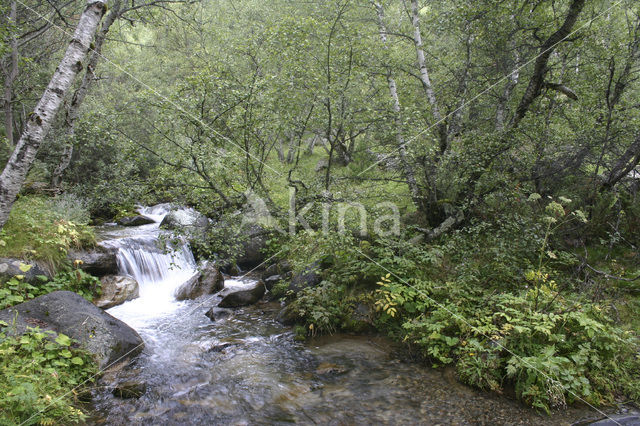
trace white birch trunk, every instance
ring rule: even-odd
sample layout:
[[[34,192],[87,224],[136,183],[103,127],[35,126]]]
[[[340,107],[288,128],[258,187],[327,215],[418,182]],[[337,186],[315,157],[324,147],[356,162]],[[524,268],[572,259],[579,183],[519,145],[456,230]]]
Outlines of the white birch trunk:
[[[14,145],[14,125],[12,99],[13,99],[13,84],[18,74],[18,52],[17,39],[15,35],[15,29],[14,27],[10,43],[10,60],[8,66],[3,70],[5,75],[4,84],[3,103],[5,123],[5,132],[7,140],[7,145],[11,150]],[[10,9],[9,20],[13,25],[17,25],[17,4],[15,0],[11,2]]]
[[[420,78],[428,101],[430,105],[435,124],[438,131],[438,137],[440,141],[440,149],[442,153],[447,149],[448,139],[446,124],[443,120],[439,109],[426,64],[425,54],[423,48],[423,42],[421,36],[419,18],[419,9],[417,0],[411,0],[411,18],[414,31],[413,37],[416,50],[416,54],[420,73]]]
[[[95,71],[101,55],[102,47],[111,26],[119,16],[121,1],[116,0],[105,18],[99,31],[95,38],[94,47],[91,52],[86,66],[86,70],[80,85],[74,93],[70,104],[66,113],[65,124],[66,128],[65,135],[65,143],[59,164],[55,169],[52,175],[51,182],[51,188],[57,192],[61,184],[63,175],[71,162],[73,154],[73,140],[75,133],[75,124],[79,115],[79,109],[91,87],[95,79]]]
[[[0,177],[0,227],[4,226],[9,216],[12,206],[41,145],[51,127],[57,112],[62,103],[65,96],[77,74],[83,68],[82,63],[86,56],[92,40],[106,8],[106,2],[102,0],[87,0],[87,5],[80,18],[72,39],[60,64],[55,71],[51,80],[35,109],[29,117],[24,130],[17,144]]]
[[[387,81],[395,115],[397,147],[403,169],[412,198],[415,205],[420,211],[422,206],[419,188],[415,176],[413,168],[407,158],[406,142],[402,134],[402,123],[400,115],[401,111],[396,82],[392,76],[390,67],[385,65]],[[381,3],[373,2],[377,13],[380,37],[385,50],[388,49],[387,43],[386,28],[384,22],[384,11]]]

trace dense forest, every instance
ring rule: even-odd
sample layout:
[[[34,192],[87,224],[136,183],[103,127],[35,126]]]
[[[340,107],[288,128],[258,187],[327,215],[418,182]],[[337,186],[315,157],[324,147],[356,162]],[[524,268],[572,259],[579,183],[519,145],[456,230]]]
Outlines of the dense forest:
[[[300,339],[341,332],[383,334],[400,343],[424,365],[452,367],[459,382],[485,391],[511,394],[524,403],[546,412],[575,403],[598,407],[639,399],[640,217],[640,4],[630,0],[443,1],[393,0],[324,0],[320,1],[194,0],[4,0],[0,6],[0,61],[3,85],[0,159],[5,166],[0,179],[0,256],[34,262],[49,273],[35,285],[23,279],[29,267],[0,285],[0,308],[6,308],[55,290],[71,290],[91,299],[100,286],[68,253],[95,244],[94,227],[137,215],[136,206],[170,202],[195,209],[212,223],[202,233],[182,229],[197,259],[215,260],[225,271],[258,270],[286,261],[295,274],[318,276],[302,285],[290,276],[278,282],[268,294],[286,304],[284,314]],[[51,343],[37,330],[20,338],[0,331],[0,408],[0,422],[19,423],[39,412],[42,421],[83,417],[76,392],[50,405],[51,396],[83,384],[98,371],[89,354],[60,337]],[[257,227],[265,236],[260,264],[243,267],[241,249]],[[8,375],[31,375],[43,366],[69,372],[25,384]],[[38,365],[29,364],[34,352],[43,358]],[[63,364],[46,364],[63,352]]]

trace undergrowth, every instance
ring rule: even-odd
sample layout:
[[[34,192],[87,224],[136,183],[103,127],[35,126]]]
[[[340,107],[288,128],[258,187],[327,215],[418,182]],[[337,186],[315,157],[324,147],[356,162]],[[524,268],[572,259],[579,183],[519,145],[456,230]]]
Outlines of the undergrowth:
[[[296,331],[310,335],[353,329],[350,320],[359,305],[368,304],[376,328],[411,347],[433,366],[454,365],[460,380],[469,385],[501,393],[512,388],[520,400],[536,408],[547,411],[580,400],[596,405],[611,403],[618,397],[640,400],[640,369],[638,329],[632,321],[622,322],[617,308],[619,287],[626,291],[634,283],[622,282],[625,286],[617,287],[607,279],[606,286],[596,284],[603,276],[585,275],[584,259],[562,243],[567,229],[587,227],[585,214],[573,207],[570,199],[546,200],[536,194],[513,202],[512,208],[491,212],[495,220],[475,220],[439,241],[430,244],[416,243],[411,228],[401,238],[379,238],[357,239],[350,234],[300,235],[282,241],[280,246],[299,272],[315,260],[331,258],[332,262],[322,271],[323,283],[294,292],[281,288],[277,289],[289,302],[288,315],[300,324]],[[610,273],[638,274],[637,264],[624,269],[606,257]],[[638,300],[628,295],[623,303],[634,307]]]
[[[41,331],[37,329],[30,329],[26,334],[16,337],[8,335],[11,325],[0,321],[0,368],[3,372],[0,376],[0,425],[28,425],[38,424],[45,425],[78,423],[86,419],[86,414],[78,407],[80,398],[97,371],[96,364],[90,353],[79,348],[77,343],[64,334],[55,335],[53,331]]]
[[[0,257],[11,257],[38,261],[43,266],[53,273],[66,262],[68,251],[73,248],[89,247],[95,244],[95,236],[92,229],[88,224],[89,220],[88,214],[80,201],[71,199],[69,197],[49,198],[37,196],[27,196],[19,199],[15,202],[8,220],[0,232]]]

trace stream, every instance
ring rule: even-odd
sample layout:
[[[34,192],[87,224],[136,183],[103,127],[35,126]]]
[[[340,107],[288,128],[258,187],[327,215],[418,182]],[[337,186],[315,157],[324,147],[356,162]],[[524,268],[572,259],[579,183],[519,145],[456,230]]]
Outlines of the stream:
[[[93,396],[93,414],[88,423],[113,425],[286,424],[479,424],[571,424],[581,419],[598,417],[597,413],[585,408],[575,407],[546,416],[503,396],[471,389],[458,383],[450,369],[435,369],[407,360],[402,351],[387,339],[370,336],[337,335],[296,342],[291,328],[282,325],[275,319],[281,307],[277,302],[263,302],[244,308],[236,309],[230,317],[213,322],[203,314],[220,300],[216,295],[180,302],[174,299],[172,292],[196,273],[196,264],[187,245],[179,245],[173,253],[165,253],[156,247],[156,241],[163,232],[158,227],[167,210],[159,207],[141,209],[142,213],[154,219],[157,223],[135,227],[107,227],[102,232],[103,244],[119,248],[118,260],[121,273],[134,276],[140,284],[140,297],[106,311],[137,330],[145,342],[145,349],[129,366],[115,373],[106,373]],[[145,386],[140,398],[118,399],[112,393],[113,383],[130,379]],[[226,278],[225,286],[239,286],[251,278]]]

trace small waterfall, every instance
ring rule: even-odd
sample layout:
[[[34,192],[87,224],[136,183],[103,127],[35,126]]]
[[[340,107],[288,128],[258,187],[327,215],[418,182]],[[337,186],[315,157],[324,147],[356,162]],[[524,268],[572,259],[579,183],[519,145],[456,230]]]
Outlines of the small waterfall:
[[[158,293],[159,287],[168,287],[172,289],[192,277],[196,269],[196,263],[187,243],[183,241],[165,249],[162,248],[157,235],[145,235],[136,237],[126,238],[105,242],[105,245],[110,245],[118,248],[117,259],[120,273],[134,277],[139,283],[141,298],[150,293]]]
[[[171,237],[170,233],[160,230],[159,225],[171,208],[170,204],[163,204],[156,206],[138,208],[140,213],[154,220],[154,224],[128,228],[109,234],[114,238],[101,242],[101,245],[118,249],[117,259],[120,275],[131,275],[138,282],[140,295],[138,298],[110,309],[108,312],[136,328],[143,328],[149,319],[173,313],[181,304],[174,299],[175,290],[197,273],[197,267],[192,253],[186,241],[174,238],[167,242],[166,247],[162,244],[161,236]]]

